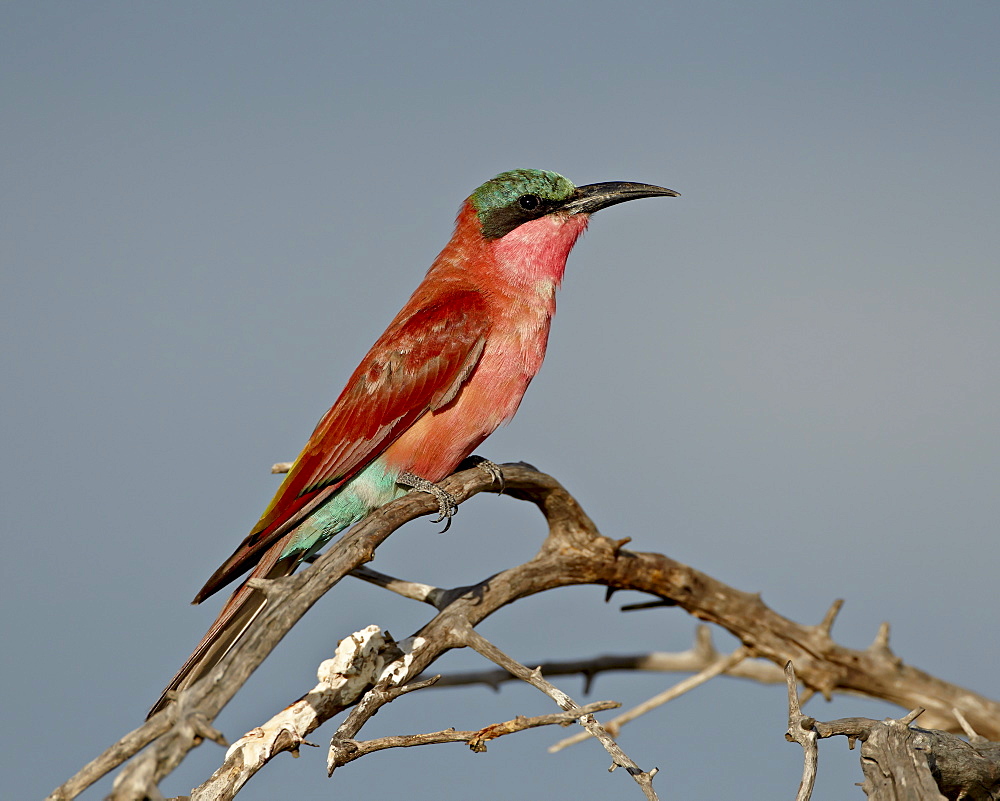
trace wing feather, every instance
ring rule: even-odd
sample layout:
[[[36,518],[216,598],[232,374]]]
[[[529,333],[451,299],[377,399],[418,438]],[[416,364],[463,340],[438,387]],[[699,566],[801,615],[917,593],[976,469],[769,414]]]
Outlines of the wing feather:
[[[332,408],[323,416],[256,526],[232,556],[214,573],[194,601],[198,603],[255,565],[269,548],[299,524],[426,413],[451,403],[476,367],[484,349],[489,326],[488,306],[480,293],[473,290],[451,290],[411,311],[409,303],[363,359]]]

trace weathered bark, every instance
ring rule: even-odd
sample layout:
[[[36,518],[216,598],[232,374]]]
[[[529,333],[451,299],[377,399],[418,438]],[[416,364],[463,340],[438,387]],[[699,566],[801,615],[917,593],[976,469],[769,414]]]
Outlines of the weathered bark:
[[[981,735],[1000,739],[1000,704],[905,664],[890,652],[885,631],[866,651],[856,651],[836,644],[829,634],[837,604],[820,625],[804,625],[785,618],[765,605],[758,595],[739,591],[661,554],[626,551],[627,540],[614,541],[602,536],[574,499],[554,479],[521,464],[504,465],[505,494],[537,504],[549,523],[549,533],[534,559],[467,587],[441,589],[413,585],[407,594],[437,607],[439,614],[414,635],[395,669],[395,684],[412,682],[444,652],[467,644],[464,632],[507,604],[536,593],[563,586],[598,583],[612,590],[638,590],[684,609],[699,619],[718,624],[739,638],[750,655],[783,665],[791,659],[804,685],[824,694],[851,692],[891,701],[905,708],[925,706],[928,720],[937,728],[957,729],[952,709],[958,709]],[[66,801],[148,745],[121,773],[111,798],[132,800],[147,792],[154,798],[156,785],[204,738],[217,736],[209,724],[271,650],[314,602],[349,573],[373,558],[375,548],[406,521],[436,510],[436,501],[425,493],[412,493],[372,514],[331,545],[310,569],[263,586],[271,601],[253,628],[209,676],[180,695],[176,702],[118,743],[50,796],[50,801]],[[375,680],[351,684],[348,692],[314,698],[306,733],[356,703]],[[461,471],[444,482],[442,487],[462,501],[481,491],[497,489],[482,470]],[[290,736],[262,762],[282,750],[292,750],[299,744]],[[387,663],[396,655],[389,644],[381,656]]]

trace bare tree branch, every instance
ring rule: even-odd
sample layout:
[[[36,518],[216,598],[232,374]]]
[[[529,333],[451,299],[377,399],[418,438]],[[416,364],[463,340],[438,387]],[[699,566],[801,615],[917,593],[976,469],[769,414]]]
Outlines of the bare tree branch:
[[[925,711],[918,707],[899,720],[889,719],[878,721],[865,718],[846,718],[824,723],[802,714],[799,703],[794,668],[789,662],[786,668],[789,703],[789,726],[786,739],[800,743],[805,750],[804,771],[796,801],[809,801],[817,773],[818,753],[817,739],[839,736],[847,736],[851,750],[857,740],[862,740],[861,763],[865,778],[862,788],[870,798],[880,801],[935,801],[949,799],[965,799],[969,801],[990,801],[1000,798],[1000,743],[990,742],[971,731],[972,742],[966,742],[952,733],[917,728],[910,725]]]
[[[463,633],[466,645],[551,697],[563,709],[569,712],[579,713],[583,710],[565,693],[544,679],[539,669],[531,670],[516,662],[479,634],[469,625],[465,625]],[[604,727],[589,713],[576,716],[578,720],[591,736],[598,740],[613,759],[611,770],[622,767],[630,774],[650,801],[657,801],[657,796],[652,787],[652,779],[659,770],[644,771],[630,758],[624,752]]]
[[[712,663],[696,674],[680,682],[642,703],[617,716],[603,725],[612,736],[618,736],[622,726],[677,698],[733,668],[747,658],[748,649],[742,647],[727,656],[719,657]],[[590,735],[584,731],[564,739],[549,747],[549,753],[555,753],[566,747],[585,741]]]
[[[710,627],[702,624],[696,627],[695,640],[691,648],[680,652],[666,652],[658,651],[630,654],[611,654],[584,659],[536,662],[545,676],[580,674],[584,679],[584,693],[591,692],[595,678],[603,673],[615,671],[638,671],[698,673],[715,664],[724,656],[714,646]],[[743,659],[726,669],[722,675],[750,680],[763,684],[779,684],[785,681],[783,672],[775,664],[759,659],[755,660]],[[435,686],[439,688],[482,684],[497,690],[502,683],[517,680],[505,670],[484,670],[444,674]]]
[[[229,748],[222,766],[209,779],[192,793],[191,801],[230,801],[249,779],[276,754],[287,750],[297,755],[300,745],[307,744],[306,735],[322,724],[319,711],[325,707],[341,707],[354,701],[360,693],[379,679],[389,662],[401,651],[377,626],[370,626],[340,642],[334,658],[324,661],[318,669],[318,684],[308,693],[263,724],[244,735]]]
[[[578,710],[530,717],[519,716],[512,720],[484,727],[475,731],[458,731],[454,729],[424,734],[392,736],[365,741],[335,739],[331,746],[331,758],[328,762],[330,775],[337,768],[368,754],[376,751],[400,747],[408,747],[431,744],[461,742],[467,744],[473,752],[486,752],[486,742],[501,736],[537,727],[553,725],[565,726],[576,721],[579,713],[590,714],[620,706],[616,702],[600,701],[580,707]],[[337,750],[334,756],[334,742]]]
[[[982,741],[970,743],[948,732],[918,728],[910,725],[923,711],[919,707],[899,720],[876,721],[863,718],[848,718],[827,722],[816,722],[814,728],[820,739],[839,735],[862,741],[861,763],[866,779],[862,787],[870,798],[886,801],[901,799],[966,799],[970,801],[989,801],[1000,798],[1000,743]]]
[[[846,690],[890,701],[906,708],[923,705],[936,728],[958,729],[952,709],[957,709],[977,731],[992,739],[1000,739],[1000,704],[906,665],[888,648],[888,629],[884,626],[872,647],[860,652],[836,644],[830,635],[833,613],[819,625],[806,626],[787,619],[766,606],[757,595],[742,592],[661,554],[627,551],[623,546],[629,541],[604,538],[572,497],[552,478],[523,465],[504,465],[505,494],[537,505],[548,521],[549,533],[536,557],[474,585],[446,590],[414,584],[405,591],[442,611],[416,634],[395,664],[395,684],[410,683],[445,651],[464,645],[461,627],[475,625],[507,604],[524,597],[561,586],[596,584],[615,590],[637,590],[655,596],[662,603],[679,606],[699,619],[720,625],[735,635],[752,654],[782,666],[792,659],[804,685],[826,695]],[[156,785],[206,736],[206,727],[302,614],[342,578],[372,559],[376,547],[407,520],[436,511],[436,501],[426,493],[411,493],[373,513],[332,544],[310,569],[266,585],[270,602],[255,625],[209,676],[179,695],[178,701],[117,743],[48,798],[66,801],[148,744],[147,752],[124,769],[119,779],[135,792],[142,786],[154,798]],[[469,469],[448,478],[442,487],[461,501],[483,490],[497,490],[492,478],[481,469]],[[318,700],[315,711],[316,726],[357,702],[367,688],[358,686],[357,691]],[[135,797],[115,791],[110,798],[121,801]]]

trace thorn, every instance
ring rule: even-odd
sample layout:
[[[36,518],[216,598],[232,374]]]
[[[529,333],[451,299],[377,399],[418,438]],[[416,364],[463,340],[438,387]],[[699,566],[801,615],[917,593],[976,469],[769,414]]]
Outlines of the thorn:
[[[872,643],[867,650],[870,653],[879,658],[883,658],[897,668],[903,664],[903,660],[895,655],[892,651],[889,645],[890,635],[890,626],[888,622],[883,622],[880,626],[878,631]]]
[[[202,713],[199,712],[192,715],[190,719],[198,736],[204,739],[210,740],[222,746],[228,748],[229,744],[224,735],[209,723]]]
[[[621,539],[612,541],[614,543],[612,552],[615,559],[619,558],[623,546],[631,542],[632,537],[626,537]]]
[[[828,637],[831,633],[832,627],[844,603],[844,599],[836,599],[831,605],[819,626],[820,630],[824,632]]]
[[[921,707],[917,707],[900,720],[899,722],[907,727],[921,715],[925,712],[925,709]]]
[[[614,593],[618,591],[618,588],[609,586],[606,588],[605,599],[605,603],[609,603]]]
[[[718,652],[714,645],[711,628],[705,624],[700,624],[696,627],[694,651],[707,662],[714,661],[718,656]]]
[[[970,741],[977,742],[987,741],[986,739],[977,733],[958,708],[953,707],[951,711],[967,736],[969,737]]]
[[[848,736],[849,750],[854,750],[858,737],[854,736]]]
[[[624,605],[619,610],[623,612],[632,611],[638,611],[648,609],[677,606],[677,602],[669,599],[660,599],[656,601]]]
[[[889,650],[890,628],[890,624],[886,621],[880,624],[878,631],[869,650]]]

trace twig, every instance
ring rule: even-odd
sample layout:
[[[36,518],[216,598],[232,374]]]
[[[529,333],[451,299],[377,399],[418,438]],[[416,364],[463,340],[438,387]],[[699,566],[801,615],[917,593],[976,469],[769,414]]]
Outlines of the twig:
[[[374,687],[370,689],[356,705],[334,735],[333,740],[353,738],[367,721],[377,713],[382,706],[394,700],[402,695],[434,685],[440,678],[440,674],[425,680],[413,682],[403,685],[393,685],[393,674],[387,674]]]
[[[444,591],[431,585],[398,579],[371,569],[365,566],[361,566],[351,571],[350,575],[357,578],[405,597],[438,607],[444,595]]]
[[[478,753],[487,752],[486,743],[491,739],[532,728],[551,725],[567,725],[576,721],[580,713],[587,714],[619,707],[618,703],[610,700],[592,703],[573,711],[529,717],[519,716],[512,720],[491,725],[475,731],[458,731],[454,729],[430,733],[384,737],[366,741],[359,741],[334,738],[328,760],[328,770],[330,774],[337,768],[373,752],[392,748],[444,743],[462,742],[468,744],[472,751]]]
[[[959,709],[953,709],[953,713],[962,729],[972,743],[983,743],[988,742],[985,737],[980,736],[968,722]]]
[[[610,772],[619,767],[625,768],[642,790],[648,801],[657,801],[657,796],[652,786],[652,779],[659,770],[644,771],[632,760],[628,757],[613,738],[595,718],[589,713],[578,714],[583,711],[568,695],[544,679],[539,669],[531,670],[512,659],[476,631],[467,623],[455,627],[466,645],[551,697],[563,710],[576,713],[580,723],[594,738],[598,740],[613,759]]]
[[[751,650],[743,646],[726,656],[720,657],[697,674],[677,683],[666,690],[617,716],[603,725],[612,736],[618,736],[622,726],[692,690],[719,675],[727,672],[749,656]],[[567,747],[587,740],[590,736],[588,732],[581,732],[559,741],[548,748],[549,753],[555,753]]]

